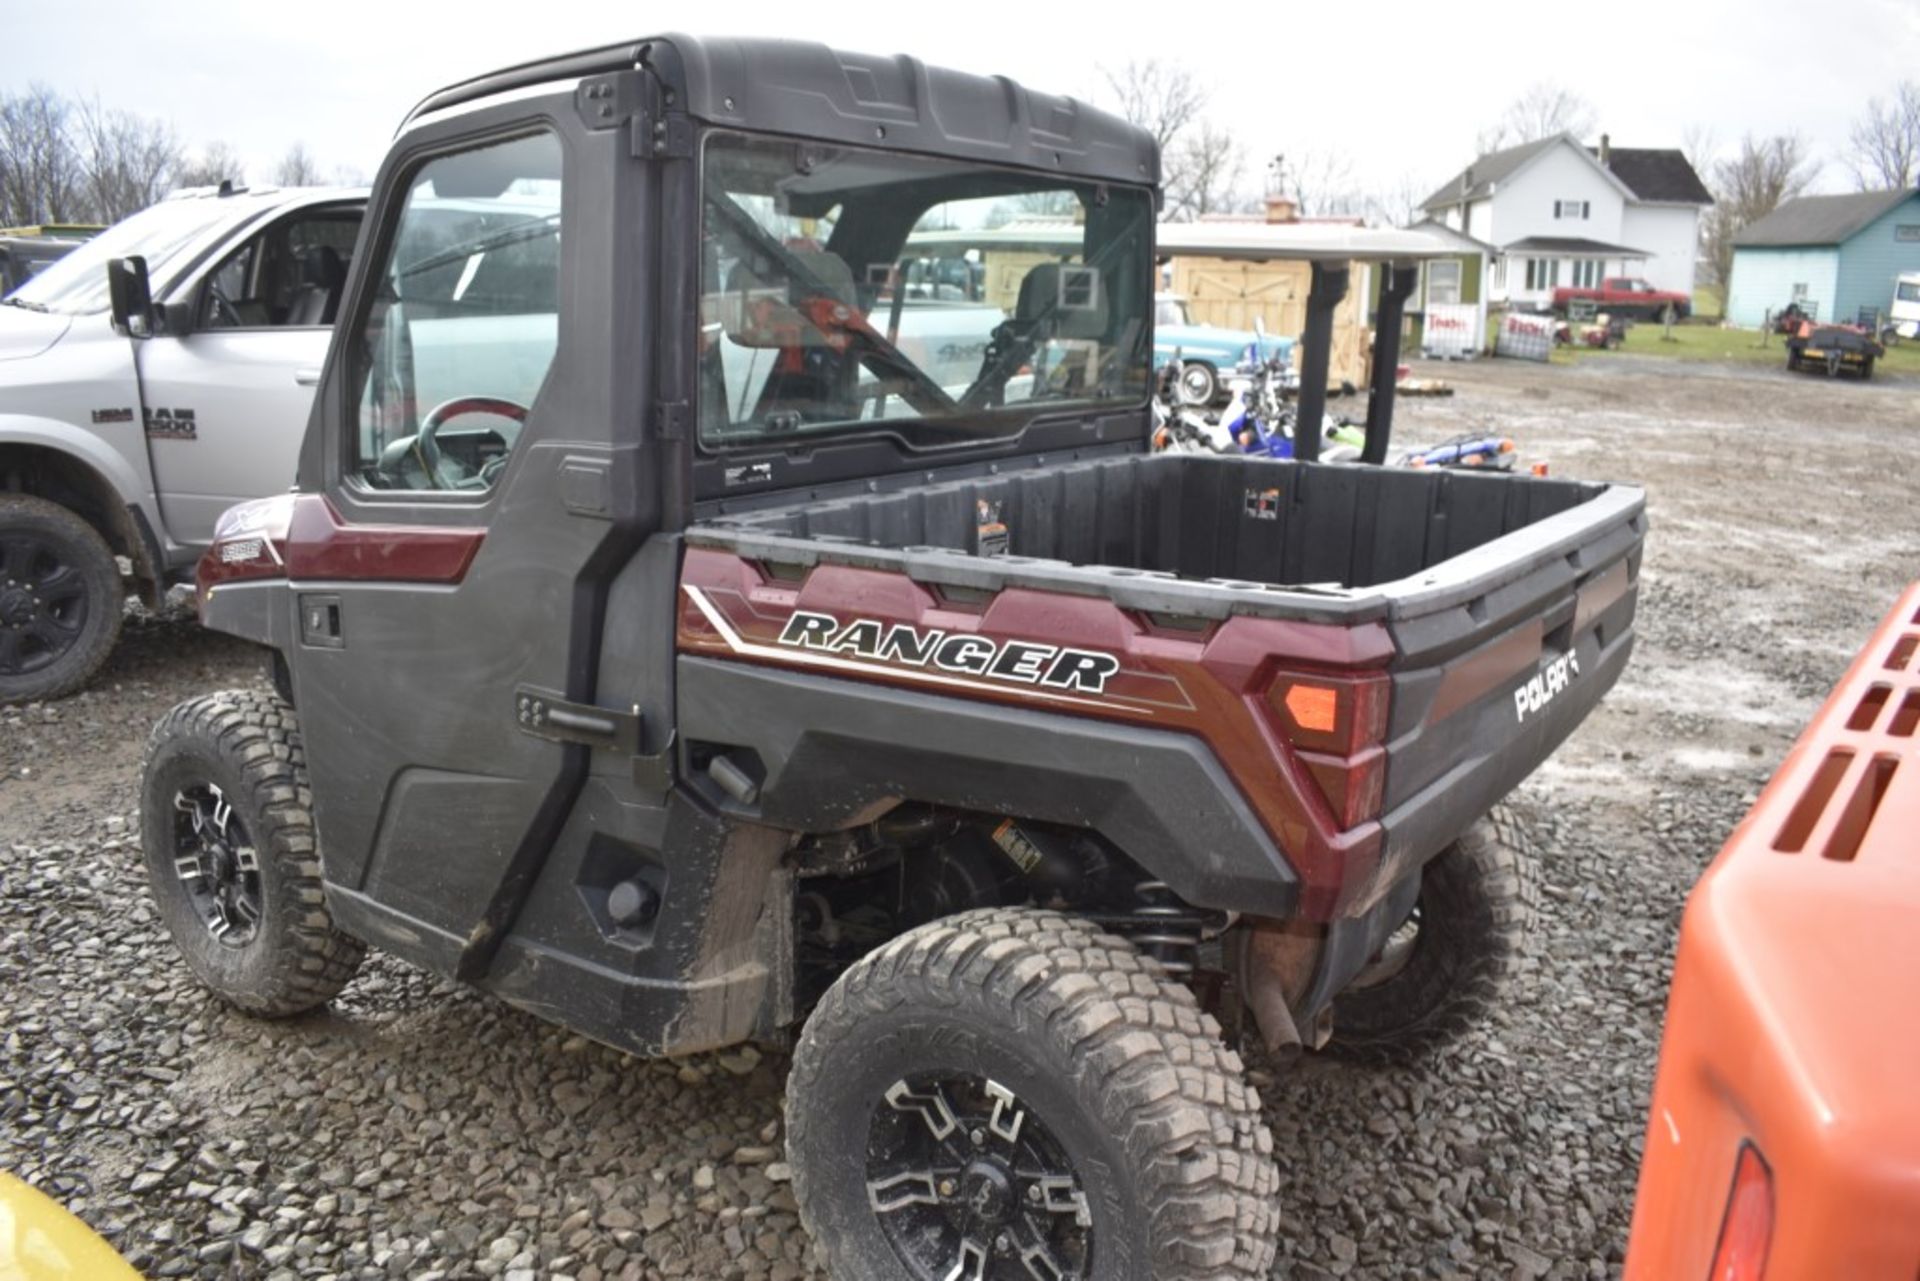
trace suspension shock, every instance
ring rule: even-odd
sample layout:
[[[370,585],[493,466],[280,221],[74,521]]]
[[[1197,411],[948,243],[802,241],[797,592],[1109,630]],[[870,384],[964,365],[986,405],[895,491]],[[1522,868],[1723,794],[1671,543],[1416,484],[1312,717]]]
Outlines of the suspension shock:
[[[1142,880],[1133,886],[1137,902],[1129,913],[1114,922],[1114,927],[1145,953],[1155,959],[1172,977],[1190,980],[1199,966],[1199,950],[1209,923],[1208,914],[1187,905],[1161,880]]]

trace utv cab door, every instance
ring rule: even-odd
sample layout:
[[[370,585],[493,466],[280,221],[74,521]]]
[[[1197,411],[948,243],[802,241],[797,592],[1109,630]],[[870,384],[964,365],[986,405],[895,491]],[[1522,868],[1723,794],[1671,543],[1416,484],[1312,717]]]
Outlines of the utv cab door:
[[[634,198],[650,166],[629,156],[624,132],[586,129],[566,92],[456,114],[405,134],[383,173],[300,469],[302,500],[287,545],[296,617],[287,644],[296,707],[305,740],[331,909],[344,927],[418,963],[467,979],[484,976],[573,809],[597,748],[632,751],[643,716],[662,720],[666,667],[623,675],[599,737],[564,714],[600,699],[598,661],[608,592],[657,523],[634,462],[640,417],[617,407],[636,404],[648,357],[618,340],[647,334],[630,295],[613,287],[615,256],[645,229]],[[670,596],[649,607],[669,620]]]
[[[170,300],[192,307],[193,329],[184,335],[161,334],[135,344],[149,453],[161,510],[169,533],[185,546],[205,546],[222,511],[240,502],[290,489],[362,214],[358,201],[307,208],[273,221],[174,291]]]

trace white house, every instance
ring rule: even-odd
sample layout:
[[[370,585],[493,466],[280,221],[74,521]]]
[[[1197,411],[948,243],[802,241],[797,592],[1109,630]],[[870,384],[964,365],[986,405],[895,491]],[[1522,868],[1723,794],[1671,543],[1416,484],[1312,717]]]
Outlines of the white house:
[[[1640,275],[1660,289],[1692,293],[1698,256],[1700,217],[1713,198],[1680,150],[1613,148],[1607,135],[1592,149],[1563,134],[1479,157],[1424,202],[1422,209],[1432,220],[1497,248],[1486,295],[1492,303],[1522,306],[1545,305],[1557,285],[1593,286],[1606,276]]]

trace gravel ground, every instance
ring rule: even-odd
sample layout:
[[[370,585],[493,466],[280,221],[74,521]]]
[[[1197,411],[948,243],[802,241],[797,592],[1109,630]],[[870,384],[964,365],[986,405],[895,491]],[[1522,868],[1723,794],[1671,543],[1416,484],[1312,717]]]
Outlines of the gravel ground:
[[[134,784],[144,734],[168,705],[193,693],[262,678],[256,654],[174,616],[137,620],[95,689],[55,705],[0,711],[0,1165],[55,1193],[152,1276],[791,1278],[812,1276],[782,1164],[782,1059],[745,1052],[669,1063],[635,1061],[376,954],[329,1012],[273,1025],[235,1015],[188,981],[148,904],[138,866]],[[1622,358],[1557,369],[1489,363],[1421,368],[1460,387],[1455,399],[1406,403],[1400,421],[1407,441],[1486,427],[1512,436],[1560,475],[1646,482],[1653,516],[1634,665],[1604,707],[1515,797],[1514,812],[1545,860],[1547,919],[1532,962],[1502,1019],[1420,1070],[1357,1070],[1314,1059],[1256,1063],[1281,1158],[1287,1231],[1275,1277],[1609,1278],[1619,1269],[1682,896],[1920,558],[1912,510],[1920,387],[1884,382],[1870,387]]]

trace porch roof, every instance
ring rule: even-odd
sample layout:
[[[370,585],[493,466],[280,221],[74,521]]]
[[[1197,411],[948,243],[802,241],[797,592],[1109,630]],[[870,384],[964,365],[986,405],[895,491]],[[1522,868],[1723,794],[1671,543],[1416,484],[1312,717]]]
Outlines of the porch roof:
[[[1504,246],[1503,252],[1509,254],[1536,255],[1550,255],[1560,257],[1614,259],[1646,259],[1653,256],[1646,251],[1584,238],[1562,237],[1527,237]]]

